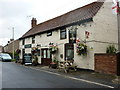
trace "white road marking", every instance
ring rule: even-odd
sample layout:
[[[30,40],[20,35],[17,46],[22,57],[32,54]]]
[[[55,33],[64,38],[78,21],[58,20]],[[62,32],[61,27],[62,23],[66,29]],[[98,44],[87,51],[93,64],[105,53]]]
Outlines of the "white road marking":
[[[115,88],[115,87],[108,85],[103,84],[91,81],[83,79],[81,79],[69,76],[65,76],[57,73],[55,73],[48,71],[35,68],[29,67],[24,66],[24,67],[29,68],[40,71],[45,72],[50,74],[54,74],[55,75],[64,77],[69,78],[74,80],[81,81],[89,83],[94,84],[105,87],[111,88]]]

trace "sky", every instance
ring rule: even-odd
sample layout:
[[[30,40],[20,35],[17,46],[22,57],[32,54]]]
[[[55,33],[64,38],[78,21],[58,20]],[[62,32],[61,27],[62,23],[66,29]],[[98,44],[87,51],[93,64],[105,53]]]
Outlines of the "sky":
[[[14,28],[14,38],[17,39],[19,38],[26,32],[31,28],[31,20],[33,16],[35,19],[36,17],[38,25],[40,23],[48,20],[63,14],[80,7],[90,3],[97,0],[0,0],[0,45],[6,45],[9,40],[13,37],[13,26]]]

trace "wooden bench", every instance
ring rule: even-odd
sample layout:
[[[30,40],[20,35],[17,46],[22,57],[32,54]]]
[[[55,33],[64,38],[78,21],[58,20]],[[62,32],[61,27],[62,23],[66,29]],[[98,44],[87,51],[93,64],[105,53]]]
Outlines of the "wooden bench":
[[[77,71],[76,67],[77,69],[77,65],[75,65],[73,61],[60,61],[58,65],[58,69],[61,70],[59,69],[64,69],[65,73],[69,72],[70,69],[74,69],[72,70]]]

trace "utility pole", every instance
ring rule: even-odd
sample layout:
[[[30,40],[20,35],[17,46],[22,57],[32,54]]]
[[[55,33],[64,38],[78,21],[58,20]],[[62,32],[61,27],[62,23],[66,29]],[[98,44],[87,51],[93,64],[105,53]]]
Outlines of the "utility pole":
[[[117,10],[117,24],[118,28],[117,26],[118,30],[117,28],[118,32],[118,46],[117,59],[117,64],[116,69],[117,67],[117,72],[116,79],[113,80],[113,82],[117,82],[118,84],[118,88],[120,88],[119,84],[120,82],[120,2],[119,4],[120,0],[113,0],[115,4],[116,3],[117,3],[116,10],[117,8],[116,12]]]
[[[120,2],[119,4],[120,1],[118,0],[117,1],[117,16],[118,30],[118,47],[117,60],[117,74],[116,79],[115,79],[118,84],[118,88],[120,88],[119,84],[120,82],[120,4],[119,6]]]
[[[120,54],[120,9],[119,0],[118,2],[118,12],[117,16],[118,24],[118,51]]]
[[[13,61],[14,59],[14,27],[12,27],[12,33],[13,45]]]

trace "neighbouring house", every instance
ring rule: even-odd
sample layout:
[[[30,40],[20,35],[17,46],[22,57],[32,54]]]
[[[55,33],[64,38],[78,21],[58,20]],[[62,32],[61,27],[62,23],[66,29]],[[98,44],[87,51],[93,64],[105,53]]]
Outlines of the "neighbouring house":
[[[39,64],[45,65],[49,65],[52,60],[54,58],[59,61],[72,60],[74,60],[74,62],[77,66],[79,68],[93,70],[95,70],[95,59],[94,55],[97,53],[106,53],[106,48],[110,45],[114,45],[118,50],[118,32],[117,15],[112,13],[112,11],[111,7],[113,3],[104,1],[105,2],[94,2],[84,6],[76,9],[67,13],[49,20],[38,24],[36,18],[32,18],[31,24],[32,28],[22,36],[19,40],[20,40],[19,47],[21,51],[20,56],[20,58],[24,60],[24,57],[23,59],[25,53],[31,54],[31,55],[37,52],[37,55]]]
[[[0,46],[0,53],[4,52],[3,51],[3,46]]]
[[[8,41],[8,42],[4,47],[4,52],[12,54],[14,49],[14,53],[15,52],[19,50],[19,40],[16,40],[10,39],[10,41]]]

